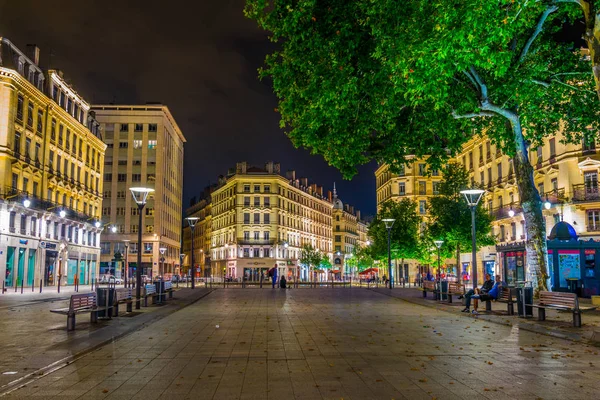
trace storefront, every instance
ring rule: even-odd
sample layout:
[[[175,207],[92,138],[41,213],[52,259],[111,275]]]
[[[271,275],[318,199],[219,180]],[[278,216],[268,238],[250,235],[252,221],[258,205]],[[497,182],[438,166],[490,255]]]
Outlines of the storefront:
[[[578,240],[577,235],[572,226],[563,221],[554,226],[548,238],[548,268],[550,280],[548,284],[552,291],[574,292],[583,297],[587,297],[600,294],[600,242],[591,239],[588,241]],[[525,263],[525,242],[496,247],[500,256],[502,268],[502,276],[510,287],[519,282],[532,280],[532,271],[529,271]]]

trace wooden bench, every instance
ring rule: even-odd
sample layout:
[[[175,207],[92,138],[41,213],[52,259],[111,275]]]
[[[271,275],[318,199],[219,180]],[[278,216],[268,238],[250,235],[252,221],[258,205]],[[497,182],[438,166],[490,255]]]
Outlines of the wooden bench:
[[[510,288],[500,287],[498,296],[496,300],[498,302],[506,303],[507,305],[507,311],[508,315],[514,315],[514,304],[516,300],[513,295],[513,291]]]
[[[144,288],[144,295],[143,293],[144,301],[144,307],[148,307],[148,297],[152,297],[153,301],[152,300],[152,304],[154,304],[154,299],[158,296],[155,285],[151,284],[146,284]]]
[[[126,308],[126,312],[132,312],[132,306],[133,302],[132,295],[132,288],[119,288],[115,290],[114,311],[114,316],[118,318],[119,310],[119,304],[127,304]]]
[[[457,282],[448,282],[448,292],[447,290],[448,303],[452,304],[452,296],[454,295],[463,296],[465,293],[465,285]]]
[[[539,296],[539,300],[538,304],[527,305],[538,309],[538,321],[544,321],[546,316],[545,313],[546,308],[555,309],[561,311],[570,311],[573,315],[573,327],[581,327],[582,324],[581,319],[581,312],[595,309],[598,307],[580,307],[578,296],[574,293],[540,291]]]
[[[99,308],[97,305],[97,300],[96,293],[92,292],[93,293],[75,294],[70,297],[69,307],[65,308],[50,310],[50,312],[60,314],[67,315],[67,331],[73,331],[75,328],[76,314],[85,313],[91,313],[91,323],[98,323],[98,311],[104,310],[107,308]]]
[[[169,293],[169,297],[167,298],[172,299],[173,297],[173,295],[174,289],[172,285],[172,281],[165,281],[164,284],[164,288],[165,292]]]
[[[436,282],[434,281],[423,280],[423,285],[421,289],[419,289],[423,291],[423,297],[426,298],[427,296],[427,292],[430,292],[437,293],[436,284]]]

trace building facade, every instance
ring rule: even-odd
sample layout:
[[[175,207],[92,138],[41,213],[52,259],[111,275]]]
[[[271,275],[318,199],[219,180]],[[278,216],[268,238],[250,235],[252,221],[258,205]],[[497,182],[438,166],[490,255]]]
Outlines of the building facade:
[[[478,278],[483,279],[484,273],[502,273],[508,282],[531,280],[531,273],[525,264],[525,242],[527,234],[511,159],[502,153],[500,148],[492,143],[485,135],[474,137],[463,146],[462,150],[452,161],[462,164],[468,172],[473,185],[486,189],[481,201],[493,218],[493,232],[498,245],[481,248],[477,254]],[[563,220],[574,227],[578,236],[585,240],[600,240],[600,194],[598,190],[598,174],[600,170],[600,156],[593,141],[574,144],[562,143],[563,136],[560,132],[545,139],[542,146],[530,149],[530,161],[534,169],[534,181],[544,204],[543,213],[545,217],[547,236],[555,224]],[[398,201],[415,193],[407,191],[403,194],[401,184],[403,177],[389,173],[388,166],[382,165],[376,171],[378,209],[383,201],[390,199]],[[466,252],[461,255],[461,266],[453,265],[454,260],[446,260],[455,274],[472,274],[471,252]],[[413,277],[417,270],[411,267],[409,275]],[[432,195],[434,190],[432,181],[431,186]],[[426,192],[431,188],[426,184]]]
[[[39,66],[39,49],[31,44],[25,54],[6,38],[0,38],[0,180],[0,273],[4,278],[3,287],[69,284],[88,284],[97,275],[100,250],[102,178],[106,145],[102,142],[99,126],[89,105],[64,79],[61,71],[55,70],[44,71]]]
[[[91,106],[102,129],[107,146],[105,162],[102,214],[103,222],[108,228],[101,243],[101,273],[110,273],[123,278],[125,263],[115,262],[127,256],[129,268],[126,276],[133,276],[137,267],[137,252],[142,251],[142,274],[151,277],[161,276],[168,278],[179,270],[180,263],[181,243],[184,137],[167,106],[152,103],[152,105],[97,105]],[[138,250],[138,208],[130,192],[130,187],[148,187],[156,190],[150,194],[142,216],[142,248]]]
[[[187,210],[188,216],[197,216],[199,220],[194,231],[194,262],[197,276],[208,276],[238,280],[257,281],[266,276],[267,270],[277,265],[280,276],[285,276],[290,280],[308,280],[310,271],[298,261],[303,246],[310,245],[325,255],[334,265],[334,270],[341,270],[344,266],[345,251],[352,252],[355,246],[366,245],[366,225],[360,219],[360,214],[343,205],[331,191],[324,195],[322,186],[310,184],[306,178],[297,179],[294,170],[282,175],[279,163],[268,162],[264,167],[253,167],[242,161],[225,176],[220,177],[217,185],[206,192],[200,201]],[[190,265],[191,229],[184,224],[184,241],[185,265]],[[339,263],[335,264],[336,253],[333,242],[334,212],[339,218]],[[334,202],[341,208],[334,210]]]

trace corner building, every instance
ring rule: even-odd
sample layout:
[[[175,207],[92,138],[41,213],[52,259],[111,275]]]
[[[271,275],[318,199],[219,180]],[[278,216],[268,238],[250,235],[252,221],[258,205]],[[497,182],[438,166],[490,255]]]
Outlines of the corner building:
[[[6,38],[0,38],[0,276],[4,277],[4,287],[25,286],[46,286],[72,284],[88,284],[97,276],[100,253],[100,214],[105,145],[101,139],[100,129],[89,104],[63,77],[63,72],[56,70],[42,70],[39,66],[40,50],[34,45],[28,45],[25,53]]]
[[[149,105],[96,105],[92,107],[104,133],[107,146],[105,162],[102,218],[107,228],[101,244],[101,273],[110,273],[118,277],[124,277],[124,263],[116,262],[120,257],[128,257],[129,265],[128,277],[134,276],[137,267],[137,252],[142,251],[142,274],[151,277],[162,276],[168,278],[179,270],[180,264],[182,213],[183,162],[185,138],[166,105],[153,104]],[[138,250],[138,208],[130,192],[130,187],[148,187],[155,190],[149,197],[142,216],[142,248]],[[159,251],[166,248],[164,255]]]

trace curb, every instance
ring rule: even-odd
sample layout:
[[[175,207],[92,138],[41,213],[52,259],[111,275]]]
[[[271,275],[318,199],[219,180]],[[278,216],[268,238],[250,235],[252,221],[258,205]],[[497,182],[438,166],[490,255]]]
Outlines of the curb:
[[[147,321],[138,326],[134,326],[108,339],[102,341],[77,353],[54,362],[44,367],[38,369],[19,378],[0,387],[0,398],[27,385],[34,382],[39,379],[68,365],[82,357],[112,342],[114,342],[124,337],[144,328],[149,325],[189,306],[197,302],[212,293],[216,289],[209,289],[208,292],[188,303],[180,306],[171,313],[156,314]]]
[[[511,327],[517,327],[518,329],[574,342],[595,346],[600,346],[600,336],[598,342],[594,338],[600,335],[600,333],[593,332],[588,336],[587,332],[578,333],[572,332],[564,332],[553,330],[552,327],[531,323],[519,323],[515,323],[498,320],[495,318],[485,318],[488,317],[493,317],[492,315],[480,314],[476,316],[453,312],[445,307],[434,307],[437,303],[430,305],[422,303],[411,298],[397,297],[387,293],[383,293],[372,289],[367,289],[373,292],[415,305],[428,308],[433,308],[440,311],[457,315],[461,317],[482,320],[488,322]],[[512,318],[517,316],[497,315],[500,317]]]

